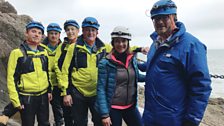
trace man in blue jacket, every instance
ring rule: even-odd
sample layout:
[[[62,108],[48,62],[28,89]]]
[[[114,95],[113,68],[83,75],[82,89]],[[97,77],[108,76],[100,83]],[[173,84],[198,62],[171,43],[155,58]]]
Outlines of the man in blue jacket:
[[[145,126],[198,126],[203,117],[204,112],[206,108],[211,91],[211,82],[207,64],[206,53],[206,46],[195,37],[187,32],[183,23],[177,21],[176,12],[177,7],[173,1],[169,0],[160,0],[154,4],[150,12],[152,21],[154,25],[155,32],[150,35],[153,41],[147,56],[147,63],[139,66],[141,70],[146,71],[145,100],[145,107],[143,115],[143,121]]]

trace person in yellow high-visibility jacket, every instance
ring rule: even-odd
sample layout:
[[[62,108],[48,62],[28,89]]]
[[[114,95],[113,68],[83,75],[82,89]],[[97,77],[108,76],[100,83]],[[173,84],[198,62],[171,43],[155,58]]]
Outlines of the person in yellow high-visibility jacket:
[[[54,117],[54,125],[56,126],[60,126],[64,124],[63,116],[63,112],[62,105],[63,107],[62,100],[62,99],[60,95],[60,90],[58,87],[58,82],[56,76],[54,64],[55,60],[56,50],[61,42],[60,37],[61,30],[62,30],[60,26],[56,23],[50,23],[47,27],[47,36],[40,45],[46,49],[48,53],[49,65],[49,75],[50,81],[53,86],[52,94],[53,98],[50,103],[51,103],[52,108]]]
[[[77,39],[79,31],[79,26],[77,22],[75,20],[71,19],[70,20],[66,20],[64,24],[64,29],[66,33],[67,36],[64,39],[63,43],[60,44],[56,50],[55,60],[54,66],[54,70],[56,74],[58,83],[58,87],[60,90],[61,92],[61,88],[60,81],[62,64],[63,64],[65,56],[67,52],[68,47],[73,43],[75,43]],[[63,109],[63,114],[65,125],[66,126],[72,126],[74,125],[72,117],[71,108],[70,106],[66,106],[62,105]]]
[[[39,22],[33,21],[28,23],[26,27],[26,31],[25,33],[26,39],[20,46],[20,48],[12,50],[9,57],[7,73],[7,84],[10,100],[15,108],[18,108],[20,111],[22,123],[22,126],[33,126],[35,122],[35,116],[37,116],[38,125],[45,126],[49,126],[49,102],[52,98],[51,91],[51,85],[49,80],[48,69],[48,55],[45,49],[39,45],[41,41],[42,37],[44,33],[44,26]]]

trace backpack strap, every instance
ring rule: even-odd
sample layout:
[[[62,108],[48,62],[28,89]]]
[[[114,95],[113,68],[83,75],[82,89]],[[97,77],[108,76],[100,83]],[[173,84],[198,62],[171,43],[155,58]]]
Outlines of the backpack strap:
[[[21,51],[23,55],[23,64],[25,62],[28,56],[27,52],[24,46],[20,46],[20,48],[19,48]]]
[[[63,52],[63,51],[67,44],[63,43],[62,42],[61,52]]]
[[[78,50],[76,43],[75,45],[73,53],[74,61],[74,66],[76,69],[77,72],[78,70],[78,58],[77,60]]]
[[[65,56],[67,52],[67,51],[64,50],[67,44],[66,43],[62,43],[61,50],[61,54],[58,60],[58,66],[61,72],[62,67],[65,57]]]

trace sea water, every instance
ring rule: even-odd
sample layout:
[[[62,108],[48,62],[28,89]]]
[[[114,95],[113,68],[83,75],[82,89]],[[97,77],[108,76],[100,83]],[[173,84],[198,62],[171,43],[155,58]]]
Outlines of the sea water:
[[[215,75],[219,75],[217,76],[224,75],[224,49],[217,50],[213,49],[215,50],[208,50],[207,53],[207,58],[209,70],[210,74]],[[216,97],[220,97],[224,98],[224,79],[218,78],[211,78],[212,82],[212,90],[211,97],[216,98]],[[140,58],[142,60],[146,61],[146,56],[141,54],[138,54],[138,58]],[[142,86],[145,84],[143,83],[139,83],[140,86]]]
[[[207,57],[209,69],[210,74],[215,75],[224,75],[224,49],[222,50],[208,50],[207,55]],[[216,78],[211,78],[212,82],[212,90],[213,88],[212,92],[211,97],[220,97],[224,98],[224,79]]]

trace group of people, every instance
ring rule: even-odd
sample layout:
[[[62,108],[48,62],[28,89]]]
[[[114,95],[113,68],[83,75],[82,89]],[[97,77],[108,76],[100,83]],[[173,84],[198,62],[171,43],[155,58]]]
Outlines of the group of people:
[[[5,126],[9,118],[19,111],[21,115],[22,126],[34,126],[36,117],[39,126],[50,126],[49,119],[49,102],[51,103],[54,116],[55,126],[87,126],[88,122],[88,109],[91,113],[94,126],[122,126],[122,120],[129,126],[198,126],[203,116],[211,91],[211,83],[206,56],[206,46],[195,37],[187,32],[183,23],[178,21],[176,13],[177,8],[174,2],[170,0],[160,0],[153,5],[150,12],[155,31],[151,35],[153,42],[150,49],[142,47],[130,47],[130,43],[132,36],[128,28],[123,26],[118,26],[114,28],[111,34],[111,45],[103,42],[97,36],[100,25],[95,17],[86,17],[82,23],[82,34],[78,36],[80,28],[79,24],[74,20],[68,20],[64,23],[64,27],[67,37],[65,37],[63,43],[60,39],[61,27],[56,23],[50,23],[47,27],[47,36],[42,42],[42,37],[44,34],[44,26],[39,22],[33,21],[27,24],[25,33],[26,39],[18,49],[14,49],[10,54],[8,63],[7,78],[7,83],[9,95],[11,103],[6,106],[0,117],[0,123]],[[145,105],[142,117],[137,106],[137,93],[138,82],[145,82]],[[136,58],[136,52],[147,53],[147,62],[143,63],[139,63]],[[146,75],[139,74],[139,70],[146,73]]]

